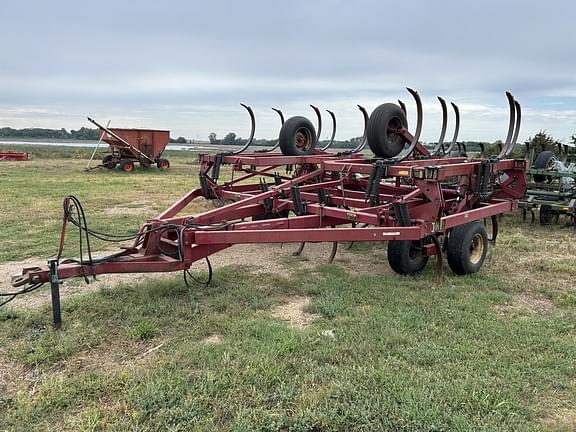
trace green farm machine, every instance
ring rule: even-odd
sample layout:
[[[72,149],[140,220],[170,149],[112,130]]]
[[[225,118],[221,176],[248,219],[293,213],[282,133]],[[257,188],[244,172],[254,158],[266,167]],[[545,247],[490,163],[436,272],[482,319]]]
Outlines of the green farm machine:
[[[530,148],[530,144],[526,143],[526,153],[530,168],[526,171],[528,183],[525,199],[520,202],[519,206],[523,211],[524,219],[530,212],[532,221],[536,221],[535,210],[539,209],[539,222],[543,225],[548,225],[558,223],[561,216],[565,216],[576,227],[576,161],[573,156],[571,162],[569,156],[574,147],[570,145],[561,143],[556,143],[558,151],[544,150],[536,154],[536,149]]]

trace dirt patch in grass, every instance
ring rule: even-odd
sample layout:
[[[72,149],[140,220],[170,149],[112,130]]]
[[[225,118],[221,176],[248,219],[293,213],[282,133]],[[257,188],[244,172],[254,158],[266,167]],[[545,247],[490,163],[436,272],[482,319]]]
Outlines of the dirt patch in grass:
[[[576,410],[572,398],[568,395],[554,390],[541,400],[540,407],[540,422],[543,427],[543,430],[552,431],[576,431]]]
[[[26,373],[24,367],[0,356],[0,399],[8,397],[14,397],[17,392],[17,383],[29,382],[33,382],[35,374],[33,370]]]
[[[133,203],[128,203],[124,205],[120,206],[108,207],[103,209],[103,213],[108,216],[123,215],[143,215],[150,214],[154,210],[145,204],[147,203],[141,203],[135,202]]]
[[[547,430],[556,431],[576,431],[576,409],[563,409],[552,413],[542,421],[543,425]]]
[[[270,314],[273,317],[288,321],[291,327],[300,328],[304,328],[313,322],[318,316],[314,314],[306,313],[305,308],[310,304],[310,298],[302,296],[295,296],[289,298],[287,302],[274,308]]]
[[[96,347],[73,354],[62,360],[55,363],[48,372],[52,374],[57,374],[66,375],[74,372],[83,371],[103,371],[110,372],[122,369],[127,370],[134,370],[152,365],[157,361],[157,356],[165,345],[165,342],[158,343],[159,341],[140,342],[120,341],[116,343],[100,345]]]
[[[525,293],[514,294],[510,303],[496,306],[497,311],[502,314],[530,313],[533,314],[548,314],[554,311],[556,307],[552,301],[543,297],[539,297]]]
[[[212,334],[202,340],[202,343],[209,345],[218,345],[222,343],[222,336],[218,334]]]

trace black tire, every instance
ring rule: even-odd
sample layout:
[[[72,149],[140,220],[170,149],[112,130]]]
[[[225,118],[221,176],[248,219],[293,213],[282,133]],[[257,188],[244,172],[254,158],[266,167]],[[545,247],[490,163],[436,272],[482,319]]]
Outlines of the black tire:
[[[113,169],[116,167],[117,163],[113,155],[106,155],[102,160],[102,165],[107,168],[109,169]]]
[[[170,166],[170,164],[168,160],[163,158],[159,158],[157,162],[157,167],[160,169],[164,170],[169,168]]]
[[[488,251],[488,238],[485,226],[478,222],[473,222],[455,227],[450,231],[447,247],[447,258],[449,266],[455,274],[461,275],[474,273],[479,271],[483,264]]]
[[[280,131],[279,138],[279,145],[281,150],[284,155],[298,156],[312,154],[316,145],[316,132],[312,123],[307,118],[300,116],[294,116],[285,121]]]
[[[421,272],[427,264],[429,257],[422,254],[422,244],[426,244],[426,240],[410,241],[412,240],[393,240],[388,242],[387,255],[389,264],[393,271],[402,275],[415,275]]]
[[[537,155],[532,168],[537,169],[546,169],[553,168],[552,164],[557,160],[556,154],[552,151],[544,151]],[[540,183],[550,178],[551,177],[539,174],[534,174],[533,178],[535,182]]]
[[[133,161],[132,160],[128,160],[124,159],[120,161],[120,169],[125,172],[129,173],[134,171],[135,167],[135,165]]]
[[[408,125],[406,115],[398,105],[391,103],[386,103],[377,107],[372,113],[369,119],[367,130],[367,139],[369,147],[376,156],[384,158],[392,158],[399,154],[405,146],[406,141],[404,137],[393,130],[403,128],[407,129]]]
[[[551,206],[547,205],[541,205],[539,209],[539,220],[541,225],[549,225],[553,224],[558,223],[559,219],[559,212],[553,210]]]

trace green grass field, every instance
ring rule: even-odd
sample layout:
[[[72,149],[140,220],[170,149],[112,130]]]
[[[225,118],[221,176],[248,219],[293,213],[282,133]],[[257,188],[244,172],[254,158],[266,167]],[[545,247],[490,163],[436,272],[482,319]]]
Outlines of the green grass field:
[[[442,284],[432,287],[433,264],[418,278],[396,276],[389,270],[382,245],[356,245],[351,253],[329,265],[316,258],[294,258],[288,254],[263,270],[243,260],[216,269],[212,286],[187,289],[180,275],[114,284],[63,299],[64,330],[52,331],[49,306],[0,308],[0,430],[17,431],[71,430],[170,431],[567,431],[576,430],[576,236],[562,226],[542,227],[522,223],[517,214],[504,218],[499,239],[479,274],[457,278],[447,269]],[[159,213],[198,182],[194,156],[183,153],[171,156],[172,168],[166,173],[154,169],[131,174],[105,171],[83,172],[84,159],[35,159],[26,163],[0,163],[0,264],[35,256],[43,258],[55,253],[62,216],[62,196],[73,193],[83,201],[91,226],[120,233]],[[263,246],[261,260],[271,259],[278,246]],[[281,312],[294,305],[295,320],[289,323]],[[69,254],[76,253],[71,233]],[[192,210],[207,207],[199,202]]]

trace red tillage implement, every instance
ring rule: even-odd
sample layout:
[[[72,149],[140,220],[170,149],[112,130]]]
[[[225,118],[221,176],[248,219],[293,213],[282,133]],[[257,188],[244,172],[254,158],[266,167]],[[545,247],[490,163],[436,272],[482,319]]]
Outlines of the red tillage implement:
[[[27,152],[5,151],[0,151],[0,161],[26,161],[29,159],[29,155]]]
[[[99,127],[103,141],[109,144],[111,154],[106,155],[102,160],[102,166],[113,170],[118,165],[124,172],[132,172],[135,167],[135,163],[139,163],[143,167],[148,167],[154,164],[161,169],[165,169],[169,168],[169,161],[165,158],[161,157],[164,150],[169,143],[170,137],[170,133],[166,130],[106,128],[92,119],[88,118],[90,122]]]
[[[499,155],[490,159],[479,159],[463,155],[449,156],[457,142],[459,123],[459,110],[453,103],[456,119],[454,139],[444,148],[447,119],[446,104],[442,98],[443,122],[440,140],[433,150],[428,150],[418,141],[422,125],[422,107],[418,93],[410,91],[416,100],[418,119],[415,135],[408,132],[404,105],[384,104],[375,109],[369,120],[364,108],[365,126],[364,138],[355,150],[339,153],[316,149],[317,135],[311,122],[303,117],[293,117],[283,122],[278,144],[283,154],[266,151],[243,153],[252,141],[255,125],[253,111],[246,106],[252,120],[251,140],[239,151],[212,155],[200,155],[199,188],[190,192],[157,217],[144,223],[136,234],[132,245],[116,254],[102,258],[82,257],[76,260],[50,261],[50,268],[24,269],[23,274],[14,278],[13,286],[23,286],[26,292],[50,280],[52,287],[55,323],[60,323],[58,288],[63,279],[80,276],[86,278],[97,274],[188,271],[193,263],[236,244],[295,242],[329,242],[333,243],[332,260],[339,241],[388,241],[388,261],[394,271],[401,274],[416,274],[424,268],[430,256],[436,256],[439,274],[442,267],[442,254],[446,254],[449,266],[457,274],[474,273],[482,266],[490,241],[494,242],[497,234],[497,215],[513,210],[526,190],[525,172],[526,161],[507,158],[515,145],[520,126],[520,105],[507,93],[510,109],[508,135]],[[87,239],[96,233],[86,226],[82,208],[74,196],[65,199],[65,221],[73,223],[83,231]],[[181,215],[194,198],[230,202],[224,206],[197,215]],[[225,164],[231,168],[231,180],[220,182],[220,168]],[[367,143],[377,158],[360,153]],[[491,239],[482,221],[492,219]]]

